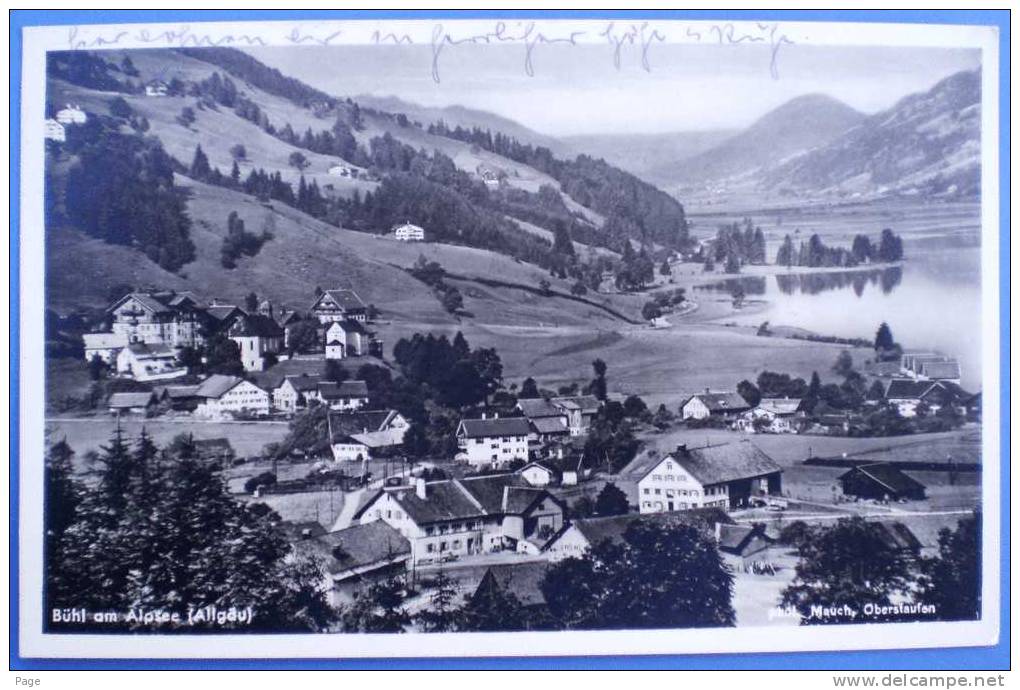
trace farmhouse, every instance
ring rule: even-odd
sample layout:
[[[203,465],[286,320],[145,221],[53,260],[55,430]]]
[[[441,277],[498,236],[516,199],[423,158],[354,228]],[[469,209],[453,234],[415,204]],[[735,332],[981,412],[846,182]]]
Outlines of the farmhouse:
[[[363,524],[356,524],[344,529],[295,541],[293,547],[295,559],[315,560],[322,564],[328,601],[334,607],[349,604],[359,590],[363,590],[378,581],[402,574],[408,569],[411,556],[411,548],[408,540],[383,520],[378,520]]]
[[[885,396],[887,404],[896,408],[902,417],[914,417],[922,404],[934,413],[946,405],[952,405],[965,412],[966,402],[971,396],[958,385],[950,381],[927,381],[908,379],[893,379],[889,384]]]
[[[349,166],[341,164],[332,165],[328,170],[328,174],[337,177],[348,177],[346,178],[354,177],[354,170]]]
[[[544,398],[519,399],[515,408],[520,410],[530,423],[531,429],[529,440],[536,450],[544,444],[561,440],[571,435],[567,425],[567,413]]]
[[[462,420],[455,431],[462,452],[458,456],[476,469],[485,467],[500,468],[515,460],[528,460],[528,438],[530,430],[527,420],[520,418],[486,418],[470,419]]]
[[[335,462],[363,462],[371,459],[371,452],[369,447],[363,442],[348,434],[339,433],[334,435],[332,432],[330,438],[330,448]]]
[[[767,433],[778,434],[795,432],[791,421],[791,417],[779,415],[767,408],[757,407],[743,413],[733,422],[732,427],[736,430],[748,433]]]
[[[313,304],[310,311],[322,324],[350,320],[362,322],[367,321],[367,307],[358,295],[352,289],[336,289],[323,292]]]
[[[64,125],[54,119],[46,119],[44,123],[44,138],[47,140],[62,142],[66,141],[66,133]]]
[[[311,393],[313,398],[317,398],[317,392],[319,384],[319,378],[305,375],[292,375],[284,377],[283,382],[272,390],[273,407],[281,412],[293,413],[306,405],[306,395]]]
[[[701,507],[720,507],[726,509],[747,507],[754,498],[782,495],[782,468],[749,440],[689,449],[683,444],[674,453],[662,458],[638,458],[623,470],[637,481],[640,513],[670,512]]]
[[[526,465],[517,472],[529,486],[547,486],[554,483],[558,483],[561,474],[555,469],[541,463],[533,462]]]
[[[269,415],[270,409],[270,394],[254,384],[239,377],[214,374],[200,384],[195,394],[201,401],[197,406],[195,412],[196,416],[213,419],[221,419],[241,414],[259,416]]]
[[[425,233],[424,229],[416,225],[406,222],[393,228],[392,235],[396,240],[408,242],[415,241],[425,241]]]
[[[883,500],[923,500],[925,496],[925,486],[889,463],[878,462],[874,463],[859,465],[842,474],[838,479],[845,495],[860,498]]]
[[[73,124],[82,124],[86,123],[88,118],[86,113],[77,105],[68,104],[64,109],[59,110],[56,114],[56,118],[57,122],[64,125]]]
[[[413,487],[404,486],[380,490],[354,514],[354,520],[363,524],[382,519],[411,541],[412,562],[416,565],[455,559],[464,555],[507,550],[536,554],[544,542],[562,527],[564,508],[560,501],[543,489],[523,486],[515,474],[504,474],[429,482],[419,478]]]
[[[328,422],[331,438],[347,436],[362,447],[359,452],[364,453],[364,458],[369,459],[379,454],[384,454],[397,448],[402,444],[409,425],[408,419],[395,410],[378,410],[374,411],[360,411],[329,415]],[[338,460],[337,449],[334,447],[334,458]]]
[[[570,436],[577,436],[586,435],[590,428],[592,420],[601,407],[600,401],[593,396],[584,396],[562,397],[552,398],[549,402],[566,416],[566,423]]]
[[[904,353],[901,359],[901,373],[915,380],[922,381],[950,381],[958,384],[960,380],[960,366],[956,359],[932,352],[925,352],[921,353]]]
[[[150,391],[148,392],[124,392],[114,393],[109,397],[108,404],[110,412],[118,415],[131,413],[134,414],[145,414],[155,407],[157,401],[155,395]]]
[[[83,335],[85,360],[90,362],[96,355],[106,364],[113,365],[119,353],[128,343],[127,336],[117,333],[87,333]]]
[[[177,365],[175,352],[163,344],[147,344],[136,342],[132,342],[118,352],[116,359],[116,368],[118,373],[132,378],[138,381],[153,381],[177,378],[186,374],[188,369]]]
[[[200,385],[173,385],[159,386],[153,389],[159,403],[168,405],[170,409],[178,411],[194,411],[201,400],[196,396]]]
[[[717,524],[730,525],[735,523],[725,511],[719,508],[700,508],[678,513],[647,514],[641,515],[631,513],[625,515],[579,519],[564,526],[543,548],[543,552],[550,561],[557,561],[570,557],[581,557],[597,544],[606,541],[616,544],[622,543],[627,529],[637,521],[652,521],[665,525],[674,525],[678,524],[694,526],[708,536],[715,538],[717,534]]]
[[[260,314],[250,314],[238,318],[228,330],[228,338],[238,344],[240,351],[241,361],[246,371],[261,371],[265,369],[267,355],[275,355],[283,350],[284,331],[273,318]]]
[[[751,407],[743,397],[734,392],[712,392],[706,389],[705,393],[692,396],[681,405],[681,416],[683,420],[694,419],[706,419],[710,417],[732,418],[741,413],[748,411]]]
[[[338,383],[330,381],[320,381],[315,395],[319,400],[333,410],[351,411],[358,410],[368,405],[369,399],[369,394],[366,381],[351,381]]]

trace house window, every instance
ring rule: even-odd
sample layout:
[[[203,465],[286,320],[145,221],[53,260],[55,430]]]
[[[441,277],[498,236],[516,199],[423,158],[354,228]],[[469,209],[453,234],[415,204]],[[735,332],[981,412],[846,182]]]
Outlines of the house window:
[[[474,539],[469,537],[466,541],[466,546],[469,551],[472,549],[474,543]]]
[[[459,540],[454,540],[452,546],[453,549],[459,549],[461,545],[461,541]]]
[[[645,495],[649,495],[650,493],[650,489],[646,488],[643,489],[643,494]]]
[[[426,545],[426,550],[429,554],[434,552],[434,544],[430,543]]]
[[[655,495],[661,495],[661,489],[657,488],[654,491]]]
[[[440,552],[445,552],[447,549],[447,542],[445,541],[441,541],[439,547]]]
[[[434,528],[431,526],[427,526],[429,527],[425,527],[425,532],[426,536],[432,536],[434,532]]]

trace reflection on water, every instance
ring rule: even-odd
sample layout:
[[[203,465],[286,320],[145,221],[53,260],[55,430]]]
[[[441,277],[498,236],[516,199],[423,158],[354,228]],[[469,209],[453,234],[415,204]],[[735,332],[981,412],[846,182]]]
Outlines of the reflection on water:
[[[772,279],[781,294],[788,295],[800,293],[815,295],[828,291],[851,288],[858,297],[862,296],[867,285],[878,286],[884,294],[890,294],[903,280],[903,269],[899,266],[849,271],[787,274],[771,276],[735,276],[705,284],[695,286],[694,290],[708,290],[726,292],[733,294],[741,290],[746,295],[762,296],[768,293],[768,279]]]
[[[848,272],[810,273],[779,275],[775,276],[778,289],[785,295],[792,295],[798,292],[813,295],[828,291],[849,288],[859,297],[863,295],[866,287],[870,285],[879,287],[883,294],[889,294],[902,282],[903,272],[902,267],[896,266],[882,269],[875,269]]]

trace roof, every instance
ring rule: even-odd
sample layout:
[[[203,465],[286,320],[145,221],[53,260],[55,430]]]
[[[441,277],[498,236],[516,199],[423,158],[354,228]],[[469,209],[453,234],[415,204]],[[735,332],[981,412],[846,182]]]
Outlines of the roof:
[[[352,289],[334,289],[332,290],[327,290],[317,298],[312,308],[313,310],[323,301],[327,298],[331,300],[341,308],[346,311],[357,310],[365,310],[366,306],[359,296]]]
[[[879,522],[873,523],[879,528],[878,533],[887,546],[895,550],[905,550],[918,551],[922,546],[921,542],[911,530],[903,522],[896,521],[894,522]]]
[[[952,360],[947,360],[945,361],[927,361],[922,364],[920,374],[932,379],[959,379],[961,375],[959,362]]]
[[[555,477],[560,475],[560,470],[549,465],[539,462],[530,462],[516,471],[519,475],[531,468],[538,468],[544,470],[552,476]]]
[[[782,468],[758,447],[749,441],[739,441],[693,449],[680,449],[669,456],[704,486],[781,472]]]
[[[124,408],[147,407],[152,401],[155,395],[150,391],[145,392],[123,392],[113,393],[108,400],[108,407],[113,408],[124,409]]]
[[[758,408],[777,415],[787,415],[796,413],[800,407],[801,399],[797,398],[763,398],[759,401]]]
[[[161,389],[162,391],[161,395],[171,399],[181,399],[196,396],[200,387],[199,383],[194,385],[188,385],[166,386]]]
[[[336,399],[367,398],[369,394],[366,381],[361,381],[353,380],[340,383],[329,381],[320,381],[318,388],[320,395],[325,399]]]
[[[146,359],[147,358],[171,358],[175,357],[174,351],[166,345],[160,344],[129,343],[126,348],[138,358]]]
[[[886,392],[886,399],[918,399],[935,384],[930,381],[916,381],[909,379],[894,379],[890,382]]]
[[[406,433],[406,428],[393,428],[384,430],[358,433],[351,435],[354,440],[366,446],[371,449],[384,448],[395,446],[402,444]]]
[[[530,420],[531,425],[538,434],[553,434],[560,433],[567,434],[569,431],[562,417],[541,417]]]
[[[749,545],[755,536],[768,543],[776,541],[766,533],[763,525],[731,524],[724,524],[720,526],[718,546],[722,550],[742,556],[749,555],[758,551],[747,550]]]
[[[334,433],[353,434],[360,434],[379,431],[398,413],[393,410],[372,410],[370,411],[360,411],[349,413],[330,413],[329,423]]]
[[[364,524],[353,525],[347,528],[298,541],[294,543],[295,552],[301,556],[312,557],[320,560],[328,574],[335,575],[349,571],[374,565],[385,565],[397,560],[405,560],[410,556],[411,550],[409,541],[396,530],[380,519]]]
[[[684,402],[683,406],[694,399],[700,400],[710,412],[719,412],[733,410],[744,410],[750,407],[746,400],[736,392],[726,392],[716,393],[709,392],[695,395]]]
[[[880,462],[863,465],[859,465],[849,470],[838,477],[839,481],[856,474],[862,474],[895,493],[909,492],[919,488],[923,490],[925,486],[890,463]]]
[[[157,298],[154,293],[140,292],[132,292],[123,296],[108,307],[107,312],[111,312],[127,301],[132,299],[139,303],[142,308],[155,313],[162,313],[174,311],[169,306]]]
[[[85,333],[83,337],[85,349],[103,349],[120,348],[124,347],[129,343],[126,334],[110,333]]]
[[[458,435],[462,430],[465,437],[472,438],[479,438],[503,436],[527,436],[531,431],[527,420],[519,417],[510,417],[506,418],[476,419],[466,419],[461,421],[458,430]]]
[[[526,417],[533,420],[537,418],[550,417],[562,417],[563,411],[544,398],[518,399],[517,406]]]
[[[280,326],[285,326],[294,321],[300,321],[302,316],[295,310],[281,309],[275,313],[273,317]]]
[[[218,398],[225,394],[243,381],[245,379],[235,376],[213,374],[200,383],[195,393],[196,397],[211,398]]]
[[[205,313],[219,322],[221,322],[236,314],[242,314],[246,313],[239,307],[235,305],[225,305],[219,304],[210,306],[205,309]]]
[[[419,498],[413,487],[404,487],[394,490],[380,490],[358,510],[353,519],[359,519],[379,497],[386,493],[390,494],[414,522],[420,525],[436,522],[477,518],[493,515],[518,514],[524,513],[539,500],[548,499],[556,502],[555,498],[545,490],[528,486],[517,474],[502,474],[431,482],[426,482],[426,499]]]
[[[284,332],[280,325],[271,317],[260,314],[248,314],[236,320],[229,330],[229,337],[282,337]]]
[[[683,524],[698,527],[713,532],[715,523],[734,524],[733,520],[722,508],[712,508],[701,508],[668,513],[644,514],[631,513],[617,516],[590,518],[575,520],[572,524],[585,538],[589,544],[594,545],[606,540],[616,543],[622,542],[627,528],[635,522],[642,521],[665,525]]]
[[[289,382],[296,391],[301,392],[316,390],[319,386],[321,382],[318,377],[303,375],[287,375],[277,388],[285,383]]]
[[[483,587],[494,583],[504,592],[513,594],[516,599],[525,607],[542,606],[547,603],[541,588],[550,564],[544,561],[533,561],[523,563],[494,565],[489,567],[478,586],[476,593]]]
[[[325,362],[322,358],[306,359],[299,357],[293,357],[279,362],[267,370],[259,372],[251,372],[250,376],[263,390],[274,390],[279,387],[288,376],[305,375],[313,377],[316,382],[326,379],[326,369]]]
[[[565,410],[579,410],[583,413],[596,413],[600,407],[600,403],[598,399],[593,396],[582,396],[558,397],[550,400],[553,405]]]
[[[421,227],[408,222],[399,224],[393,227],[394,232],[401,229],[407,229],[417,231],[423,231],[425,230]]]

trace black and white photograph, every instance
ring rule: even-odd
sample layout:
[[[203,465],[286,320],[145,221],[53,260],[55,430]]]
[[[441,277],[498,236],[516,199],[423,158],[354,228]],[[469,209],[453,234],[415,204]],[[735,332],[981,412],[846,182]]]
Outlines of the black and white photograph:
[[[994,644],[998,634],[999,365],[997,35],[985,27],[513,18],[55,27],[26,31],[23,88],[20,605],[22,648],[39,656],[232,657],[503,655],[771,651]]]

